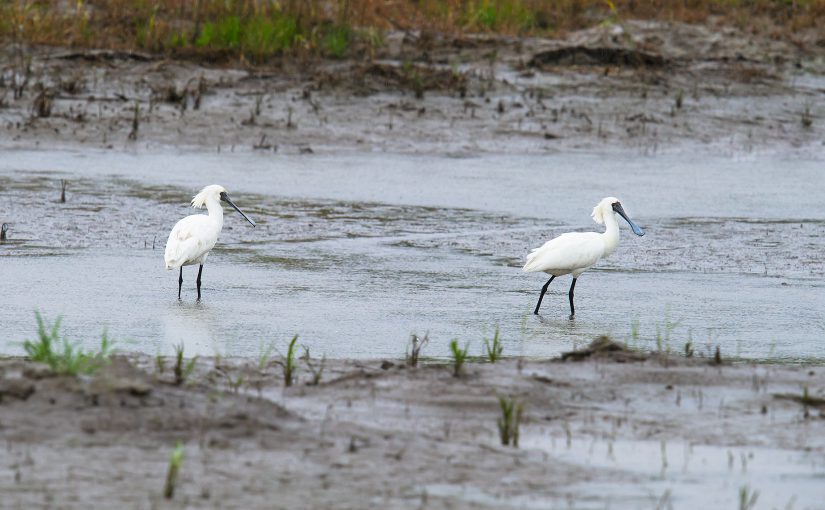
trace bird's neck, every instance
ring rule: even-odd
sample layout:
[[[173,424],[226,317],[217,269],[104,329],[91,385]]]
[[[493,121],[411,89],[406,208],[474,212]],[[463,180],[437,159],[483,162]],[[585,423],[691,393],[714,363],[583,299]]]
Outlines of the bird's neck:
[[[219,229],[222,228],[223,220],[223,208],[219,201],[215,200],[209,200],[206,202],[206,206],[208,213],[209,218],[216,222]]]
[[[604,256],[608,256],[617,248],[619,241],[619,228],[615,213],[611,211],[609,213],[604,215],[606,230],[602,235],[605,243],[605,249]]]

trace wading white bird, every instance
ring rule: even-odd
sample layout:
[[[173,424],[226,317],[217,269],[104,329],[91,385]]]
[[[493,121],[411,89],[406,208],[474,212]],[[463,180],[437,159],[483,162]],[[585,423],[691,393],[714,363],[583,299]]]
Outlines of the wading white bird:
[[[608,256],[617,248],[619,240],[619,227],[616,214],[621,215],[628,223],[636,235],[643,236],[645,232],[628,217],[617,198],[609,197],[600,201],[593,210],[592,217],[596,223],[605,225],[606,229],[604,233],[589,232],[583,233],[565,233],[547,242],[542,246],[533,250],[527,256],[523,272],[543,272],[552,275],[543,287],[533,314],[538,314],[544,294],[555,277],[571,273],[573,277],[569,292],[570,319],[574,319],[574,288],[578,277],[602,258]]]
[[[201,299],[201,277],[203,266],[211,250],[215,245],[223,225],[223,209],[220,202],[225,201],[237,211],[254,227],[256,224],[232,202],[224,188],[218,185],[210,185],[202,189],[198,194],[194,196],[191,203],[192,207],[200,209],[205,206],[208,211],[207,215],[197,214],[188,216],[178,221],[170,233],[165,250],[165,264],[167,270],[180,268],[178,299],[180,299],[183,279],[182,274],[183,266],[199,264],[197,280],[198,301]]]

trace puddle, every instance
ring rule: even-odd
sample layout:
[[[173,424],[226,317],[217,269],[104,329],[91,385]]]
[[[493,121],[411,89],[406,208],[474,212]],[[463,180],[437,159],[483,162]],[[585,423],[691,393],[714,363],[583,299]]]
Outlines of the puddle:
[[[547,438],[528,436],[521,441],[521,448],[542,450],[548,454],[548,462],[561,462],[584,468],[592,472],[612,473],[622,479],[613,484],[595,475],[601,481],[592,484],[585,480],[564,489],[566,500],[575,502],[574,508],[655,508],[737,508],[741,490],[746,489],[750,495],[758,491],[756,508],[822,508],[822,485],[825,480],[825,457],[822,453],[757,447],[731,447],[709,446],[678,441],[602,440]],[[598,505],[588,505],[588,500],[598,499]]]
[[[19,342],[34,334],[33,310],[40,309],[48,318],[63,314],[67,335],[93,343],[104,326],[128,348],[153,354],[185,340],[198,354],[255,355],[262,341],[287,341],[295,332],[316,352],[332,357],[402,357],[410,332],[430,332],[429,356],[446,356],[452,337],[471,342],[471,351],[481,352],[481,339],[498,326],[508,355],[549,356],[584,344],[605,332],[640,347],[681,352],[689,338],[701,354],[720,345],[724,356],[801,360],[822,358],[825,260],[825,222],[818,192],[825,184],[820,161],[782,158],[708,158],[698,163],[673,154],[646,158],[591,154],[462,158],[361,153],[336,156],[288,156],[162,152],[144,155],[109,152],[6,151],[0,165],[0,221],[11,223],[8,242],[0,245],[0,321],[9,340],[0,343],[0,353],[19,353]],[[589,216],[593,205],[606,194],[620,196],[629,212],[649,233],[640,239],[624,231],[618,251],[582,277],[576,288],[577,319],[567,320],[568,277],[553,281],[538,318],[531,314],[544,276],[520,272],[523,255],[565,230],[597,230]],[[250,229],[237,214],[227,212],[223,234],[204,271],[204,302],[193,309],[195,268],[184,268],[183,303],[176,302],[176,275],[163,270],[162,255],[167,233],[177,219],[192,212],[186,202],[201,186],[215,181],[227,186],[234,199],[260,226]],[[67,204],[59,203],[60,179],[67,179]],[[668,338],[655,342],[657,331],[673,330]]]

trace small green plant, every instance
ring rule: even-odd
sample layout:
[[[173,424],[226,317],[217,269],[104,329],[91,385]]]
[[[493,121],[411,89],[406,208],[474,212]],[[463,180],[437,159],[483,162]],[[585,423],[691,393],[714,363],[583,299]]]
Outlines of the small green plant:
[[[421,349],[429,342],[428,332],[424,337],[419,337],[415,334],[412,333],[405,358],[407,366],[412,367],[417,367],[419,361]]]
[[[284,381],[285,386],[289,387],[293,384],[297,370],[297,366],[295,360],[296,348],[296,344],[298,337],[297,333],[292,339],[289,344],[286,355],[281,357],[285,358],[279,363],[282,364]]]
[[[165,360],[163,356],[159,353],[155,355],[155,362],[156,372],[159,374],[163,374],[165,370]]]
[[[758,499],[759,494],[759,490],[750,490],[749,486],[746,485],[739,488],[739,510],[752,510],[755,506]]]
[[[323,48],[327,54],[335,58],[340,58],[344,57],[350,44],[350,42],[352,35],[350,27],[346,26],[332,26],[327,32],[323,39]]]
[[[519,437],[519,430],[523,409],[523,403],[518,402],[514,397],[504,397],[500,396],[498,397],[501,414],[497,422],[500,439],[502,445],[507,446],[512,444],[513,447],[518,447]]]
[[[453,376],[458,377],[461,375],[462,369],[467,357],[469,343],[466,343],[462,350],[458,345],[458,341],[454,338],[450,343],[450,349],[453,360]]]
[[[304,345],[304,354],[302,357],[309,370],[312,375],[312,380],[307,384],[313,385],[317,385],[320,383],[325,366],[326,358],[325,353],[322,357],[317,365],[312,361],[309,348]]]
[[[177,482],[179,471],[183,461],[184,448],[181,442],[178,442],[170,457],[169,465],[164,490],[164,498],[169,499],[173,497]]]
[[[106,363],[111,353],[113,343],[108,337],[106,331],[103,332],[100,349],[96,352],[82,350],[78,345],[60,336],[60,329],[61,317],[57,319],[53,325],[48,325],[39,312],[35,312],[38,328],[38,341],[25,341],[23,347],[29,357],[34,361],[48,364],[55,373],[63,375],[92,374]]]
[[[722,360],[720,347],[721,346],[717,345],[715,350],[714,357],[714,364],[720,365],[722,364]]]
[[[497,326],[492,341],[484,337],[485,355],[490,363],[494,363],[502,358],[503,346],[500,340],[500,331]]]
[[[191,374],[194,369],[198,356],[194,357],[187,362],[185,362],[184,353],[184,345],[182,343],[174,346],[175,352],[175,364],[173,372],[175,377],[174,382],[177,386],[183,384]]]
[[[262,343],[259,348],[258,361],[258,371],[264,371],[269,364],[273,353],[275,350],[274,343],[270,342],[265,347]]]

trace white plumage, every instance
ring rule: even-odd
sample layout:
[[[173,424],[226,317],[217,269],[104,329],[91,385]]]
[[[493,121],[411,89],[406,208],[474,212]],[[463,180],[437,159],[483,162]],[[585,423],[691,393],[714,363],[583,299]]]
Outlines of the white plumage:
[[[604,224],[607,230],[603,233],[588,232],[584,233],[565,233],[547,242],[539,248],[534,249],[527,256],[523,272],[545,272],[551,276],[542,289],[534,314],[538,314],[543,297],[550,283],[555,277],[571,273],[573,277],[569,293],[571,313],[570,318],[574,317],[573,292],[577,278],[601,259],[615,251],[619,241],[619,230],[617,214],[622,216],[629,224],[634,233],[640,236],[644,235],[643,230],[631,220],[624,211],[619,200],[614,197],[607,197],[600,201],[593,210],[592,217],[599,224]]]
[[[223,209],[220,202],[225,201],[234,208],[251,224],[255,226],[254,222],[243,213],[231,200],[223,187],[218,185],[211,185],[202,189],[192,200],[192,207],[197,208],[207,207],[208,215],[197,214],[188,216],[178,221],[171,231],[166,245],[164,257],[166,269],[180,268],[179,287],[179,300],[182,283],[182,266],[198,264],[200,266],[197,279],[198,299],[200,299],[201,276],[203,266],[211,250],[215,245],[223,225]]]

